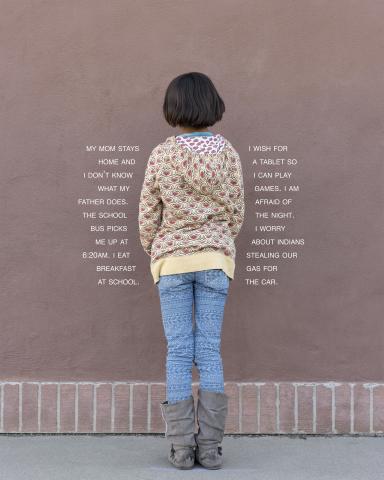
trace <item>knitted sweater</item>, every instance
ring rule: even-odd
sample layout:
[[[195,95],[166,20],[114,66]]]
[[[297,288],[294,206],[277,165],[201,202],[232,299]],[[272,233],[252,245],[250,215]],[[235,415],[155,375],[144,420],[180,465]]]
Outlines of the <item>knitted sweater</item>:
[[[234,241],[242,226],[244,219],[244,188],[241,161],[237,152],[229,141],[220,134],[201,136],[171,136],[154,148],[149,156],[140,197],[138,218],[140,241],[145,251],[151,258],[150,268],[155,285],[161,275],[190,272],[215,268],[222,269],[230,279],[234,278],[236,250]]]

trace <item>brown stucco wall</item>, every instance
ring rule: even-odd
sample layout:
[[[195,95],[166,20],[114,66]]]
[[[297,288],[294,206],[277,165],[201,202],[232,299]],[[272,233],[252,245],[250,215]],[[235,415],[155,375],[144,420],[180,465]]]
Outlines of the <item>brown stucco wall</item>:
[[[158,294],[149,272],[149,259],[140,246],[137,229],[137,204],[147,158],[152,148],[167,136],[177,133],[162,120],[161,107],[165,89],[172,77],[188,71],[202,71],[211,77],[228,107],[222,121],[211,129],[228,137],[240,153],[244,171],[247,202],[246,221],[237,242],[237,265],[225,312],[222,349],[226,380],[341,380],[372,381],[384,379],[382,161],[383,138],[382,67],[384,3],[380,1],[211,1],[63,1],[1,1],[1,220],[1,322],[0,351],[1,379],[78,380],[164,380],[166,345],[162,330]],[[95,235],[87,230],[90,223],[82,218],[77,198],[95,195],[95,185],[82,179],[83,172],[93,167],[93,158],[85,152],[85,145],[139,145],[127,206],[130,264],[137,267],[130,275],[138,284],[128,287],[99,287],[93,261],[83,261],[81,251],[94,249]],[[295,220],[289,224],[290,235],[306,238],[296,262],[279,262],[277,287],[254,287],[245,282],[254,276],[245,269],[257,262],[246,259],[257,224],[252,160],[249,145],[288,145],[289,153],[301,161],[294,175],[301,192],[295,197]]]

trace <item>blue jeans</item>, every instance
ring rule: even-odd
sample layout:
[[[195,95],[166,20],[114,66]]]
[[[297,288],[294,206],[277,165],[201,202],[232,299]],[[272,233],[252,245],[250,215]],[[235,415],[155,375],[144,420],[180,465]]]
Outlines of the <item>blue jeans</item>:
[[[189,398],[192,393],[192,370],[194,362],[199,372],[200,378],[200,389],[209,391],[224,392],[224,379],[221,352],[221,333],[225,303],[229,287],[230,279],[222,269],[210,269],[201,271],[167,275],[162,275],[157,283],[160,300],[163,325],[167,343],[166,378],[168,403],[172,403]],[[193,331],[193,307],[195,318],[195,328]]]

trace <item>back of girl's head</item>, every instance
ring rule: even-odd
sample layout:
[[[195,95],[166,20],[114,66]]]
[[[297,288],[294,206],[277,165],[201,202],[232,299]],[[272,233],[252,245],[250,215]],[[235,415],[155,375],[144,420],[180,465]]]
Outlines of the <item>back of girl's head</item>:
[[[178,126],[195,128],[199,129],[214,125],[217,122],[221,120],[225,109],[225,105],[211,80],[205,74],[197,72],[190,72],[178,76],[171,81],[166,91],[163,106],[163,113],[167,123],[174,127]]]

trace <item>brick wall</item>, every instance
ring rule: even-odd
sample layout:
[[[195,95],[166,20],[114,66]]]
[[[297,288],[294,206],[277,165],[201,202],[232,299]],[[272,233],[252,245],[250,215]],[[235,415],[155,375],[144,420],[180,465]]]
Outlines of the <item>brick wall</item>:
[[[0,405],[1,409],[0,432],[9,433],[164,433],[165,428],[158,404],[166,399],[166,388],[164,383],[114,382],[15,382],[0,382]],[[384,383],[340,382],[257,382],[247,383],[225,382],[225,391],[229,396],[229,410],[225,433],[240,434],[358,434],[372,435],[384,433]],[[193,394],[196,401],[198,383],[193,383]]]

